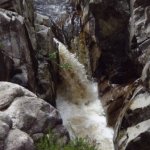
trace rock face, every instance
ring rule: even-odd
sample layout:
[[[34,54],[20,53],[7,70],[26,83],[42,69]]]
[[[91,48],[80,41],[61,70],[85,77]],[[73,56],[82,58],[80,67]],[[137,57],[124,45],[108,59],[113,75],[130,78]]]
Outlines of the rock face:
[[[36,141],[45,133],[50,129],[56,133],[62,138],[64,143],[68,140],[68,134],[66,130],[62,125],[62,121],[59,114],[57,110],[49,104],[43,100],[37,97],[36,95],[22,87],[18,85],[6,82],[0,82],[0,130],[0,149],[3,150],[35,150],[34,141]]]
[[[33,1],[29,0],[21,1],[12,1],[9,0],[0,2],[0,17],[0,58],[1,56],[0,65],[0,71],[4,73],[0,75],[0,81],[9,81],[20,85],[25,87],[34,92],[39,96],[49,102],[53,105],[55,105],[56,90],[57,76],[57,69],[56,65],[52,65],[48,57],[48,54],[56,50],[53,46],[52,40],[50,43],[50,41],[52,38],[52,34],[50,33],[50,29],[46,28],[41,24],[36,23],[36,28],[34,22],[34,16]],[[46,46],[41,48],[39,45],[43,46],[44,42]]]
[[[137,72],[141,72],[141,77],[139,81],[134,88],[134,91],[132,91],[132,97],[129,98],[125,106],[122,110],[118,119],[116,126],[116,130],[115,141],[116,149],[127,150],[135,150],[133,149],[142,150],[146,150],[150,149],[150,139],[149,141],[150,135],[150,130],[149,132],[150,126],[150,122],[149,124],[150,116],[149,117],[150,112],[149,81],[149,45],[150,47],[149,38],[149,32],[150,34],[149,25],[149,12],[150,2],[145,0],[146,1],[142,1],[136,0],[135,1],[131,1],[130,6],[131,10],[130,27],[130,49],[129,54],[132,59],[135,63],[137,67]]]
[[[131,41],[131,54],[132,56],[136,61],[137,66],[140,71],[149,59],[149,51],[150,39],[149,41],[150,33],[150,24],[149,26],[150,21],[149,17],[150,9],[150,2],[145,0],[146,1],[141,2],[137,0],[133,1],[133,0],[131,2],[131,11],[132,9],[130,25]]]
[[[1,17],[0,15],[1,20],[0,25],[1,23],[1,43],[2,47],[1,48],[2,53],[4,58],[5,56],[10,58],[12,62],[12,70],[9,70],[8,77],[6,74],[5,76],[5,80],[9,79],[13,82],[17,82],[21,85],[25,87],[29,87],[33,92],[35,88],[35,80],[33,80],[35,76],[34,66],[32,60],[32,55],[33,55],[28,43],[27,38],[25,33],[24,18],[16,13],[15,13],[1,9]],[[28,68],[27,66],[26,64],[28,64]],[[17,34],[20,33],[19,35]],[[30,83],[28,82],[31,81]],[[21,51],[20,49],[21,47]],[[29,75],[30,73],[30,77]],[[17,77],[18,75],[18,79]],[[32,77],[32,81],[31,79]]]
[[[148,150],[150,147],[149,139],[150,135],[149,136],[150,118],[149,116],[150,112],[150,96],[148,91],[146,91],[144,87],[140,86],[135,90],[135,91],[132,98],[129,103],[125,106],[121,113],[117,123],[116,126],[116,132],[115,139],[116,149],[127,150],[132,150],[136,149],[139,150],[143,149],[144,150]]]

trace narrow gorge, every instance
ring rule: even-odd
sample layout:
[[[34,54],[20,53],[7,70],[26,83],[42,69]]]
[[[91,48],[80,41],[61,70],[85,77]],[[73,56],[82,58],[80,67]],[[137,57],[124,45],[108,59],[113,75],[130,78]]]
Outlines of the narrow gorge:
[[[37,143],[44,137],[51,141],[49,130],[56,136],[57,141],[62,147],[51,149],[52,145],[45,149],[40,147],[40,150],[66,150],[64,146],[74,139],[81,137],[96,146],[95,150],[150,150],[150,80],[149,76],[150,72],[150,0],[1,0],[0,3],[0,150],[38,150]],[[84,148],[75,149],[85,150],[85,145]]]
[[[113,129],[108,128],[107,126],[106,117],[103,109],[99,99],[98,97],[97,84],[92,81],[89,81],[87,78],[86,72],[83,65],[77,60],[73,54],[69,52],[63,44],[57,41],[55,42],[58,43],[59,54],[60,56],[60,64],[66,64],[66,63],[70,64],[71,68],[66,70],[64,67],[60,73],[63,81],[62,85],[58,88],[58,97],[56,101],[57,103],[57,107],[62,117],[65,126],[68,130],[70,134],[71,138],[81,137],[83,138],[87,138],[94,142],[99,150],[114,150],[113,141]]]

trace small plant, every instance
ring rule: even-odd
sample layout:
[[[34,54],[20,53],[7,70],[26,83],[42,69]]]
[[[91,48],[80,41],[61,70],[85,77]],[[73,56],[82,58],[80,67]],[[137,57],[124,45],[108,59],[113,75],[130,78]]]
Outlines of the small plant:
[[[55,60],[57,57],[57,52],[52,52],[54,53],[49,53],[49,59],[51,60]]]
[[[4,46],[1,42],[0,44],[0,49],[3,49],[4,47]]]
[[[68,63],[64,63],[66,64],[60,64],[60,68],[69,70],[70,68],[71,70],[71,65]]]
[[[39,150],[61,150],[61,146],[57,144],[57,140],[56,135],[55,137],[53,133],[49,131],[49,133],[48,134],[43,136],[36,145],[36,149]]]
[[[58,52],[53,52],[48,54],[50,55],[48,56],[51,61],[52,61],[62,69],[64,69],[68,70],[72,68],[70,64],[68,63],[60,64],[56,63],[57,53]]]
[[[48,135],[43,136],[36,145],[36,149],[39,150],[97,150],[94,144],[92,144],[89,140],[81,138],[77,138],[74,140],[69,142],[68,144],[64,145],[58,143],[57,140],[56,136],[53,136],[55,135],[51,132],[49,132]]]
[[[89,140],[81,138],[76,138],[75,140],[71,141],[65,146],[64,146],[63,150],[96,150],[96,148],[93,142],[92,144]]]

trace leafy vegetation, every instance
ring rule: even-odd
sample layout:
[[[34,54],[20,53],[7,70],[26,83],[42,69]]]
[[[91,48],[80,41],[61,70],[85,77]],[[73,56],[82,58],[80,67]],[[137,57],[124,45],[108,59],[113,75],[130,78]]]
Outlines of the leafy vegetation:
[[[51,52],[53,53],[49,53],[49,59],[54,62],[55,62],[55,64],[57,64],[61,69],[65,69],[68,70],[72,68],[70,64],[68,63],[60,64],[56,63],[57,54],[57,52]]]
[[[53,53],[49,53],[49,59],[51,60],[55,60],[57,57],[57,52],[51,52]]]
[[[55,137],[50,131],[48,135],[46,135],[40,139],[36,146],[36,149],[39,150],[96,150],[96,148],[94,144],[91,144],[91,142],[88,142],[90,141],[82,138],[77,138],[74,140],[69,142],[68,144],[64,145],[61,144],[57,142],[57,140],[56,135]]]
[[[70,64],[68,63],[63,63],[65,64],[60,64],[60,68],[69,70],[70,69],[72,68]]]
[[[3,49],[4,46],[1,42],[0,45],[0,49]]]

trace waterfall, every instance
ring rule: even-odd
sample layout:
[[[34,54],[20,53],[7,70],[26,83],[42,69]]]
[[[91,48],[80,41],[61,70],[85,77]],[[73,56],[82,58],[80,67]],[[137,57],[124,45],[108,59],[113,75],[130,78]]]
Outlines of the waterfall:
[[[97,84],[92,81],[88,80],[84,67],[78,60],[75,55],[75,54],[70,53],[66,47],[60,42],[55,39],[54,40],[56,44],[57,42],[58,46],[59,53],[60,59],[60,64],[68,64],[72,67],[66,69],[62,68],[60,71],[60,75],[62,79],[62,83],[61,84],[58,88],[57,107],[62,117],[64,125],[67,128],[72,139],[76,137],[80,137],[87,138],[91,140],[95,143],[96,143],[98,150],[112,150],[114,149],[113,144],[113,131],[112,129],[107,127],[107,124],[105,114],[99,99],[98,97]]]

